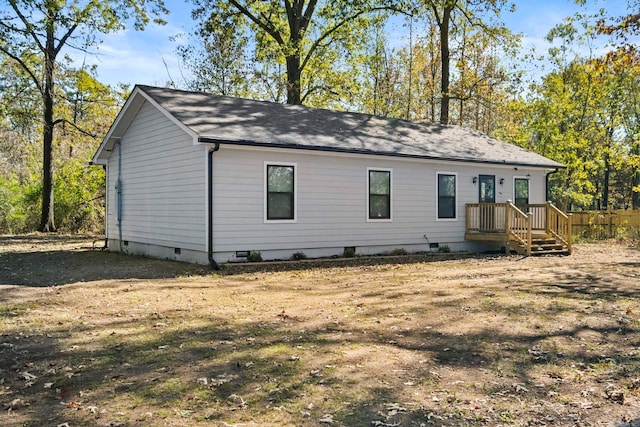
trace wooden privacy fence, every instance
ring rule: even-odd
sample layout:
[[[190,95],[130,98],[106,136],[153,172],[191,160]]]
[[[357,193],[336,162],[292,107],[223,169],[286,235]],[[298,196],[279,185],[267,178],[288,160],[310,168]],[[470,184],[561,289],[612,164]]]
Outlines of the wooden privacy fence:
[[[573,217],[573,235],[583,237],[600,239],[621,236],[640,236],[640,210],[609,210],[605,211],[587,211],[571,212]]]

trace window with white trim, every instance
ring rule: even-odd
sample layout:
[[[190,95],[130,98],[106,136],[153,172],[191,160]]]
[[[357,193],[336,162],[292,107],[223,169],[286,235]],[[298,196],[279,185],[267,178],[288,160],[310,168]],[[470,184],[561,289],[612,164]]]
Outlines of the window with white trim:
[[[457,174],[453,173],[439,172],[437,174],[437,219],[444,219],[453,220],[457,218],[457,212],[456,208],[457,202]]]
[[[367,201],[368,215],[368,220],[391,220],[391,212],[392,202],[391,193],[392,189],[391,180],[392,169],[385,169],[367,168],[368,179],[368,197]]]
[[[277,164],[265,163],[265,221],[290,221],[295,220],[296,205],[296,164]]]

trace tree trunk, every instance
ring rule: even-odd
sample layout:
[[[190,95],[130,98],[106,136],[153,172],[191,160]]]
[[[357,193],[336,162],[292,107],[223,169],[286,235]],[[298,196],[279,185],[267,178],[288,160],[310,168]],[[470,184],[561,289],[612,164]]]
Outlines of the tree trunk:
[[[287,75],[287,104],[300,105],[302,104],[301,95],[301,79],[300,58],[296,55],[286,57]]]
[[[450,96],[449,92],[450,78],[450,62],[449,39],[449,29],[451,14],[453,7],[445,4],[441,22],[439,23],[441,52],[441,90],[440,123],[444,124],[448,124],[449,120],[449,112]]]
[[[610,165],[609,154],[605,152],[604,159],[605,167],[604,174],[602,194],[603,205],[602,208],[603,210],[609,209],[609,197],[610,175],[610,171],[611,167]]]
[[[632,174],[632,194],[631,198],[632,200],[631,209],[640,209],[640,192],[636,191],[633,191],[633,188],[637,188],[640,184],[640,168],[636,167]],[[631,154],[635,156],[640,155],[640,143],[634,143],[632,149]]]
[[[45,50],[45,70],[43,94],[42,93],[44,106],[43,113],[44,122],[43,137],[43,159],[42,182],[42,205],[40,227],[37,229],[42,232],[55,232],[54,211],[53,163],[52,165],[53,151],[53,145],[54,123],[53,117],[54,101],[54,84],[55,50],[54,45],[55,41],[54,37],[53,24],[47,25],[47,40]]]

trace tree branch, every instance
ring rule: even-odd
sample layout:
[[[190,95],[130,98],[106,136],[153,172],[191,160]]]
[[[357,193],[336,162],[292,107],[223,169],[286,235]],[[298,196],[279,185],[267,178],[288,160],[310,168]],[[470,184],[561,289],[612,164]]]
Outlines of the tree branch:
[[[258,18],[250,11],[245,7],[239,3],[235,0],[228,0],[234,6],[244,15],[275,39],[278,44],[284,45],[285,43],[281,35],[273,27],[262,21]]]
[[[54,52],[54,58],[57,57],[57,56],[60,51],[65,45],[67,40],[77,28],[80,22],[76,21],[68,30],[60,40],[57,47],[55,47]]]
[[[9,4],[11,5],[13,9],[25,26],[25,30],[24,31],[32,37],[37,45],[42,52],[46,51],[45,50],[45,46],[43,46],[36,34],[33,30],[33,26],[29,21],[22,13],[17,5],[15,0],[8,0]]]
[[[17,62],[27,73],[30,77],[37,87],[39,92],[43,95],[43,89],[41,83],[38,79],[35,74],[27,64],[19,57],[15,55],[2,46],[0,46],[0,51],[9,57]]]
[[[403,11],[392,6],[380,6],[362,10],[344,18],[331,28],[325,32],[312,44],[303,61],[300,68],[302,70],[304,69],[315,51],[325,39],[329,37],[347,23],[365,14],[383,10],[389,10],[404,13]]]
[[[98,139],[98,136],[87,131],[81,128],[74,123],[66,119],[58,119],[53,122],[53,126],[55,126],[61,123],[65,123],[70,125],[74,128],[81,133],[94,139]]]

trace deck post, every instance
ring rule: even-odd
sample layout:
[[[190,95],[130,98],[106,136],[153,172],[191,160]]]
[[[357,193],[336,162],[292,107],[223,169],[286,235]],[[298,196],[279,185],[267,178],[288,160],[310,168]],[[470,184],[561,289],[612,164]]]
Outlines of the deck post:
[[[512,224],[511,217],[511,208],[512,204],[511,200],[507,200],[505,207],[505,235],[506,239],[505,250],[506,255],[510,255],[511,245],[511,228]]]
[[[545,234],[550,235],[551,228],[550,223],[551,201],[546,201],[545,204]]]
[[[570,212],[566,215],[568,216],[567,232],[567,250],[570,256],[572,253],[572,246],[573,234],[572,230],[573,220],[572,218],[573,216]]]
[[[470,228],[471,223],[470,222],[470,207],[468,203],[465,207],[465,231],[468,232]]]
[[[527,233],[526,250],[526,254],[527,256],[531,256],[532,248],[532,225],[531,216],[528,212],[527,215]]]

